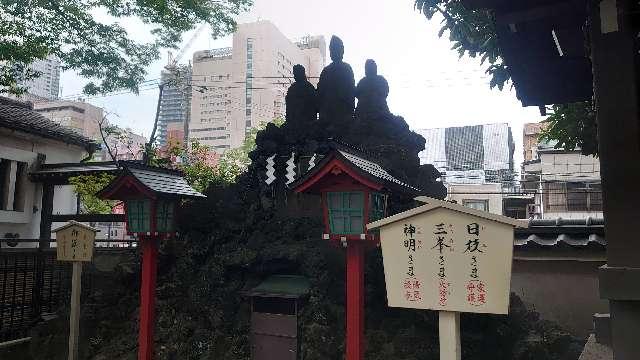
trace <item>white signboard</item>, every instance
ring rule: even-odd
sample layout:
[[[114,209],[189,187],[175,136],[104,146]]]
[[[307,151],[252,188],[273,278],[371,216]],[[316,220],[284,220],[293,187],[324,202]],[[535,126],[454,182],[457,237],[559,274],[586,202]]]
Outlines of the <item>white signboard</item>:
[[[515,220],[447,203],[445,207],[433,205],[416,209],[370,224],[380,228],[380,234],[387,290],[388,306],[395,307],[429,309],[443,311],[508,314],[513,246],[513,227],[519,223]],[[462,213],[453,209],[464,209]],[[498,221],[502,219],[511,220],[506,222]],[[474,214],[488,214],[481,217]]]

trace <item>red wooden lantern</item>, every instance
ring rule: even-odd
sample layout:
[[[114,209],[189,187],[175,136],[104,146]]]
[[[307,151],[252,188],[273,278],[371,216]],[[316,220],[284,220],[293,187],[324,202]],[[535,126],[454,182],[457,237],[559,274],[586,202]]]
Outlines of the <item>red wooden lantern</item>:
[[[97,195],[105,199],[123,200],[125,208],[127,232],[138,236],[142,249],[142,270],[139,342],[139,350],[138,359],[143,360],[151,360],[153,355],[154,314],[158,245],[160,239],[175,235],[175,213],[182,198],[206,197],[193,189],[186,181],[180,172],[166,169],[146,166],[137,162],[128,162],[118,162],[123,169],[122,173]]]
[[[367,159],[365,155],[350,149],[334,149],[302,177],[291,185],[295,193],[313,193],[321,195],[325,230],[323,238],[346,247],[347,255],[346,280],[347,286],[346,347],[346,360],[362,360],[364,355],[364,252],[366,248],[376,246],[379,242],[378,235],[365,231],[365,224],[386,217],[388,195],[395,193],[413,197],[420,194],[420,190],[402,182],[391,175],[377,163]]]

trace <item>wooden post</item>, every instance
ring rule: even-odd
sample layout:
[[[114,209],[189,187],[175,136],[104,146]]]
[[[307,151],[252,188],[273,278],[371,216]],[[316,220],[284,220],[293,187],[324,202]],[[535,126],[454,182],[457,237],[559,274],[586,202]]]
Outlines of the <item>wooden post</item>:
[[[439,311],[439,332],[440,354],[440,360],[461,360],[460,320],[460,312]]]
[[[637,31],[634,12],[635,3],[629,0],[606,0],[592,2],[591,39],[592,62],[594,78],[594,93],[596,101],[599,149],[603,195],[603,203],[607,244],[607,264],[601,268],[599,276],[600,296],[609,300],[611,315],[611,324],[613,353],[616,360],[637,360],[640,353],[640,342],[637,337],[640,332],[640,292],[637,287],[640,282],[640,241],[634,226],[640,217],[640,193],[637,189],[640,178],[640,141],[638,136],[640,129],[638,96]]]
[[[142,276],[140,294],[141,298],[140,309],[139,344],[138,360],[152,360],[154,349],[155,303],[155,298],[157,267],[158,239],[152,236],[146,237],[140,236],[140,242],[142,245]]]
[[[364,249],[364,244],[360,241],[354,241],[347,244],[347,255],[346,278],[347,285],[346,314],[346,360],[364,360]]]
[[[44,266],[45,262],[43,250],[50,248],[52,225],[53,204],[55,188],[53,184],[44,183],[43,186],[41,206],[39,242],[35,267],[35,285],[32,289],[34,317],[38,317],[41,315],[42,305],[42,291],[44,284]]]
[[[72,285],[70,315],[70,325],[68,349],[68,360],[78,360],[79,329],[80,311],[81,287],[82,267],[83,263],[79,261],[73,261]]]

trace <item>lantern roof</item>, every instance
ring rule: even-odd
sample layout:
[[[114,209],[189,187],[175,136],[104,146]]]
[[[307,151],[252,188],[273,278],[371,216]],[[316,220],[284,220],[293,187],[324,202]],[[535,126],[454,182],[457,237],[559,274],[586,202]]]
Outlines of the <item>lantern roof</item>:
[[[136,161],[120,161],[118,164],[123,168],[123,172],[105,188],[98,193],[99,197],[107,199],[115,199],[122,200],[122,189],[129,188],[133,185],[141,193],[147,197],[151,198],[166,197],[183,198],[196,197],[207,197],[197,191],[189,185],[183,175],[180,171],[156,167],[148,166]]]
[[[308,294],[310,287],[310,283],[308,279],[302,276],[290,275],[273,275],[248,292],[248,296],[269,297],[294,298],[303,297]]]
[[[456,212],[463,213],[481,218],[516,227],[523,228],[528,227],[528,221],[524,220],[517,220],[506,216],[494,214],[489,212],[474,209],[454,203],[424,196],[414,198],[417,200],[426,204],[406,211],[405,211],[389,217],[367,224],[367,230],[370,230],[382,227],[386,225],[400,221],[410,217],[431,211],[435,209],[442,208],[448,209]]]
[[[52,232],[56,232],[75,226],[91,231],[96,232],[94,233],[100,232],[100,230],[96,228],[90,226],[76,221],[75,220],[71,220],[66,224],[61,226],[51,231]]]
[[[378,190],[385,188],[390,190],[408,194],[414,196],[421,194],[423,191],[396,178],[376,162],[370,159],[362,152],[357,151],[357,149],[348,149],[343,146],[335,146],[321,161],[300,178],[291,184],[291,188],[296,192],[302,192],[312,190],[319,181],[326,176],[331,176],[334,172],[336,168],[342,170],[357,181],[373,189]]]

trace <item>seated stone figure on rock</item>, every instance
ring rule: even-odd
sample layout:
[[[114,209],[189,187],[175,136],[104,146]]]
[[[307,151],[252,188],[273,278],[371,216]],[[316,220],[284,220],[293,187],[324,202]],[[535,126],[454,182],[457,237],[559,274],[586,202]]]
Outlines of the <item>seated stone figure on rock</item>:
[[[332,36],[329,47],[332,63],[323,69],[321,73],[317,89],[320,121],[325,124],[348,125],[343,123],[352,119],[355,102],[355,83],[353,71],[350,65],[342,61],[344,52],[344,48],[342,40],[336,36]]]
[[[285,97],[286,105],[286,120],[287,126],[296,127],[304,127],[317,120],[317,101],[316,90],[313,86],[307,79],[305,73],[305,68],[298,64],[293,66],[293,73],[295,81],[289,88]]]
[[[385,78],[377,74],[377,66],[374,60],[368,59],[365,64],[365,77],[360,80],[356,88],[356,96],[358,99],[358,104],[356,110],[356,117],[360,118],[367,117],[377,117],[390,114],[386,99],[389,93],[389,88],[388,83]]]

